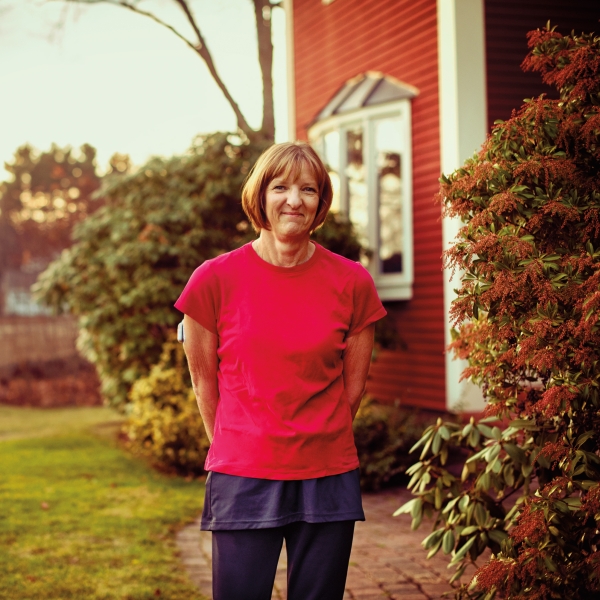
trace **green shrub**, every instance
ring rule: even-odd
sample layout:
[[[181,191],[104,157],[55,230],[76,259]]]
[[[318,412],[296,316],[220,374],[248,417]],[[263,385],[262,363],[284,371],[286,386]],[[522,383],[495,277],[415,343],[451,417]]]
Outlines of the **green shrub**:
[[[409,455],[409,450],[417,441],[431,418],[426,414],[420,413],[415,410],[380,404],[369,399],[364,399],[353,423],[354,437],[360,463],[362,489],[366,491],[378,490],[383,486],[399,482],[413,460]]]
[[[149,375],[137,381],[133,386],[129,394],[128,419],[125,428],[129,441],[129,447],[134,453],[147,457],[159,468],[185,475],[197,475],[202,474],[209,443],[201,416],[195,399],[184,358],[183,347],[175,341],[169,340],[163,346],[163,351],[160,362],[152,368]]]

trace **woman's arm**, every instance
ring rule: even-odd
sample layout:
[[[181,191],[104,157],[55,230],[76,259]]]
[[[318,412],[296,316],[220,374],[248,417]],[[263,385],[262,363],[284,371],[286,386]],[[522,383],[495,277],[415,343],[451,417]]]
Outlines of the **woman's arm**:
[[[184,347],[192,380],[193,388],[209,441],[212,442],[214,431],[215,415],[219,399],[217,377],[218,360],[217,355],[217,335],[206,329],[196,321],[185,314],[183,323],[185,334]]]
[[[347,345],[343,357],[343,371],[344,385],[351,409],[352,418],[354,418],[359,408],[365,390],[365,386],[370,364],[374,341],[374,336],[375,324],[371,324],[357,334],[347,339]]]

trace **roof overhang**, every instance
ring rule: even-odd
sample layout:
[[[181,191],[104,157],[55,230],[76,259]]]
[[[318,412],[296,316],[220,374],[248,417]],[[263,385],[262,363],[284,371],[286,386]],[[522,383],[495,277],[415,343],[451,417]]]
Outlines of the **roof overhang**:
[[[308,127],[334,116],[353,112],[363,108],[376,106],[405,99],[411,99],[417,96],[419,92],[415,87],[400,81],[392,77],[378,72],[370,71],[352,78],[342,85],[333,97],[327,104],[308,125]]]

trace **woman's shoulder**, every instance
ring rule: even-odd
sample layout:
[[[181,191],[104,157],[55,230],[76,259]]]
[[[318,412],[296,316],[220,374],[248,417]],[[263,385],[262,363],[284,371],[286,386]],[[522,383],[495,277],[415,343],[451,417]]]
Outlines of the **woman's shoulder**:
[[[227,270],[240,268],[245,263],[248,250],[250,243],[249,243],[228,252],[225,252],[211,259],[206,260],[197,268],[203,268],[211,271],[216,274],[219,274]]]
[[[219,255],[213,258],[205,260],[194,270],[189,280],[189,284],[193,286],[202,286],[219,285],[223,281],[234,281],[240,272],[244,272],[246,261],[244,257],[248,244],[239,248]]]
[[[314,242],[321,256],[323,264],[330,268],[335,269],[335,272],[340,273],[344,273],[358,277],[370,276],[367,270],[360,262],[349,259],[333,252],[320,245]]]

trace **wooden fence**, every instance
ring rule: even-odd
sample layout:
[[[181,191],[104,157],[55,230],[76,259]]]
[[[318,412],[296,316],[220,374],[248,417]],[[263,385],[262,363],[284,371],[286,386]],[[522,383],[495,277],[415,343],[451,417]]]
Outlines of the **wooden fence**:
[[[78,355],[76,348],[76,340],[78,333],[77,320],[70,316],[5,316],[0,318],[0,402],[15,405],[42,406],[49,407],[71,405],[93,405],[101,403],[99,391],[99,382],[93,366]]]

